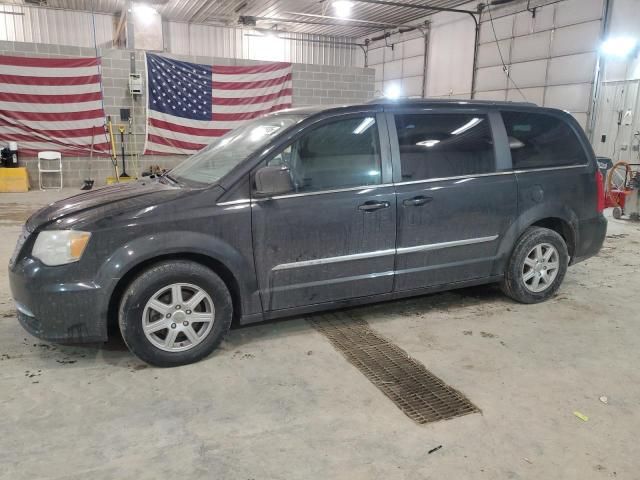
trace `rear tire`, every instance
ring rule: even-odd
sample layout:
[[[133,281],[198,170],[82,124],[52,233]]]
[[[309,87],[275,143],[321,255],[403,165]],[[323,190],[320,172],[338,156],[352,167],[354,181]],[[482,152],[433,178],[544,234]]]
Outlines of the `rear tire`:
[[[556,231],[539,227],[529,227],[518,240],[510,258],[501,287],[504,293],[511,298],[519,302],[529,304],[545,301],[554,295],[560,287],[567,270],[569,259],[568,249],[565,241]]]
[[[221,342],[229,330],[233,313],[231,296],[224,282],[209,268],[192,261],[177,260],[159,263],[150,267],[137,276],[128,287],[121,300],[119,311],[119,326],[125,343],[134,354],[147,363],[160,367],[170,367],[194,363],[209,355]]]

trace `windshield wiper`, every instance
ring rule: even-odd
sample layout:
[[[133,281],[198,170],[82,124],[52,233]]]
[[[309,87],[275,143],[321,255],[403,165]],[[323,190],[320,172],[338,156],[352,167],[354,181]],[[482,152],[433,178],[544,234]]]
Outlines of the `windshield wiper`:
[[[167,172],[166,172],[158,177],[161,179],[165,178],[171,182],[172,183],[178,185],[180,185],[180,182],[179,182]]]

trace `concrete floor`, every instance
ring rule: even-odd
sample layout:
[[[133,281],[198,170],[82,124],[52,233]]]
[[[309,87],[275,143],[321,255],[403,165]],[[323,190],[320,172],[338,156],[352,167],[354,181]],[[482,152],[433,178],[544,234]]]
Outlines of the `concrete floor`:
[[[207,360],[186,367],[164,370],[145,367],[117,339],[105,345],[62,347],[41,342],[27,335],[17,323],[5,275],[0,278],[0,479],[111,479],[115,478],[306,479],[637,479],[640,468],[636,434],[640,428],[640,328],[640,224],[610,220],[609,235],[600,256],[571,268],[558,295],[547,303],[531,306],[514,304],[492,287],[474,288],[352,310],[450,384],[465,393],[483,412],[424,426],[414,424],[337,352],[302,318],[233,330],[220,349]],[[35,208],[74,191],[0,195],[0,263],[6,265],[23,220]],[[590,417],[585,423],[572,414],[577,410]],[[444,446],[433,454],[426,453],[438,445]],[[607,395],[608,405],[598,398]]]

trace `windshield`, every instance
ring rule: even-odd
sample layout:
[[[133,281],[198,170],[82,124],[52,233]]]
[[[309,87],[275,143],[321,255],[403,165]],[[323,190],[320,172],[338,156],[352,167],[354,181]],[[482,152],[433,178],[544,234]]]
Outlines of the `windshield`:
[[[289,127],[301,121],[305,117],[301,115],[288,115],[284,114],[262,117],[247,123],[227,133],[187,159],[169,172],[169,176],[177,181],[190,183],[211,184],[215,183],[251,154],[265,145],[275,136]]]

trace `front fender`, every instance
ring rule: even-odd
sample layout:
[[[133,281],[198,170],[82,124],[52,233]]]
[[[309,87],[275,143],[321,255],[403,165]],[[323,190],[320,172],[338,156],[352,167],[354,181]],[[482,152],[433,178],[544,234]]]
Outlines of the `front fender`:
[[[553,218],[560,219],[569,225],[573,236],[573,242],[577,245],[578,225],[578,218],[575,212],[564,204],[557,202],[546,202],[543,204],[534,205],[519,214],[517,218],[509,227],[503,236],[499,244],[493,271],[493,275],[503,275],[508,261],[518,239],[527,228],[536,223],[544,219]]]
[[[252,299],[258,295],[257,283],[251,256],[247,257],[247,252],[242,252],[217,237],[194,231],[173,231],[152,233],[130,240],[112,252],[99,268],[95,278],[97,284],[104,287],[106,295],[106,303],[103,307],[103,311],[107,311],[110,299],[119,281],[129,272],[143,263],[162,256],[181,254],[196,254],[205,256],[222,264],[234,277],[239,288],[243,313],[254,313],[256,307]]]

